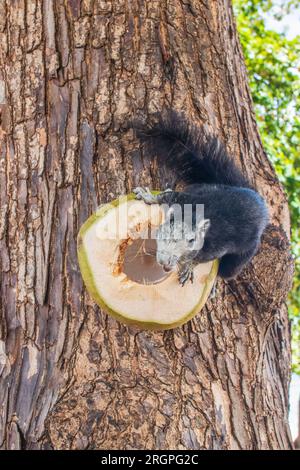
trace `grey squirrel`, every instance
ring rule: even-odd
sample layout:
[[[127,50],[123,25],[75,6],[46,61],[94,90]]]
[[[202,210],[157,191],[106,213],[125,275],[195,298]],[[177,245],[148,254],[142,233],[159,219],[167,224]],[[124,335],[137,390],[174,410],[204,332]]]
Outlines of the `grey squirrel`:
[[[167,204],[171,209],[167,213],[165,222],[159,226],[156,237],[157,243],[156,260],[168,271],[178,268],[179,282],[183,285],[189,280],[193,281],[193,268],[197,264],[219,258],[219,275],[223,278],[228,279],[236,277],[255,254],[260,243],[261,236],[268,222],[268,211],[265,201],[251,186],[248,180],[240,171],[221,143],[216,137],[206,136],[203,129],[188,122],[182,114],[169,110],[157,116],[156,124],[144,126],[134,122],[133,127],[151,158],[158,157],[158,163],[174,171],[185,185],[184,191],[174,191],[169,189],[155,196],[146,188],[139,187],[134,190],[137,199],[142,199],[148,204]],[[177,223],[172,207],[175,204],[182,208],[188,203],[192,208],[192,219],[190,224]],[[196,206],[203,204],[205,217],[198,221],[195,216]]]

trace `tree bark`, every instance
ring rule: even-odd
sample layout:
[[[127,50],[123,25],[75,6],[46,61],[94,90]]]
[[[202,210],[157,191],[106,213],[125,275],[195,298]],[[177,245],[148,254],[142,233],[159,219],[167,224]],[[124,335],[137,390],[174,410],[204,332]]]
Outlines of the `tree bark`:
[[[244,62],[229,0],[117,0],[113,1],[95,0],[16,0],[12,2],[0,1],[0,98],[1,102],[0,193],[1,338],[0,345],[0,447],[4,449],[37,448],[48,449],[292,449],[292,443],[287,418],[290,365],[289,327],[285,299],[291,283],[293,265],[289,249],[289,217],[286,199],[261,144],[253,111]],[[126,126],[131,117],[147,118],[166,106],[181,110],[192,120],[205,125],[207,130],[219,135],[244,171],[267,200],[271,211],[271,221],[257,256],[236,280],[228,282],[218,280],[216,297],[190,322],[182,327],[167,332],[147,332],[127,327],[108,317],[93,303],[83,286],[76,257],[76,237],[80,226],[99,204],[131,191],[134,186],[143,184],[163,188],[166,180],[160,179]]]

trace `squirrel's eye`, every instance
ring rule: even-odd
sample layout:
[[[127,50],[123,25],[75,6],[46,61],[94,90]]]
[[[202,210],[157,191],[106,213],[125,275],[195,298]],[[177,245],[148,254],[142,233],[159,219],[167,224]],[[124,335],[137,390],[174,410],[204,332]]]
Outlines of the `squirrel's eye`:
[[[188,240],[188,244],[190,245],[194,245],[193,244],[195,240],[195,238],[192,238]]]

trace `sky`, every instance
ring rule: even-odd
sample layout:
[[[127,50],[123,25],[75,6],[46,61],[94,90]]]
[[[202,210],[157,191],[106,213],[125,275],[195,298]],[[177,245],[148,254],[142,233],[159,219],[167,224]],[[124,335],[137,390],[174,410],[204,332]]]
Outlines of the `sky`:
[[[298,419],[299,407],[300,385],[300,376],[296,374],[292,374],[292,379],[290,387],[290,403],[289,422],[293,439],[297,438],[298,432]]]
[[[266,13],[266,26],[270,29],[275,30],[279,32],[286,32],[287,39],[293,39],[295,36],[300,34],[300,8],[299,11],[295,10],[290,14],[285,16],[282,20],[278,20],[274,19],[273,15]]]

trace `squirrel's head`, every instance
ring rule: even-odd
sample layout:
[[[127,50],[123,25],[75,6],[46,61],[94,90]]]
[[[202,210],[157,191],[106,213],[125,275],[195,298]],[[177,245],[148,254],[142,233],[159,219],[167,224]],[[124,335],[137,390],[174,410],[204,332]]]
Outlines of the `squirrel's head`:
[[[171,209],[170,209],[167,214],[165,222],[159,226],[156,235],[157,248],[156,255],[157,262],[162,265],[165,271],[170,271],[176,268],[176,267],[179,262],[194,258],[198,252],[203,247],[204,237],[210,225],[210,219],[202,219],[195,225],[185,223],[181,220],[176,220]]]

